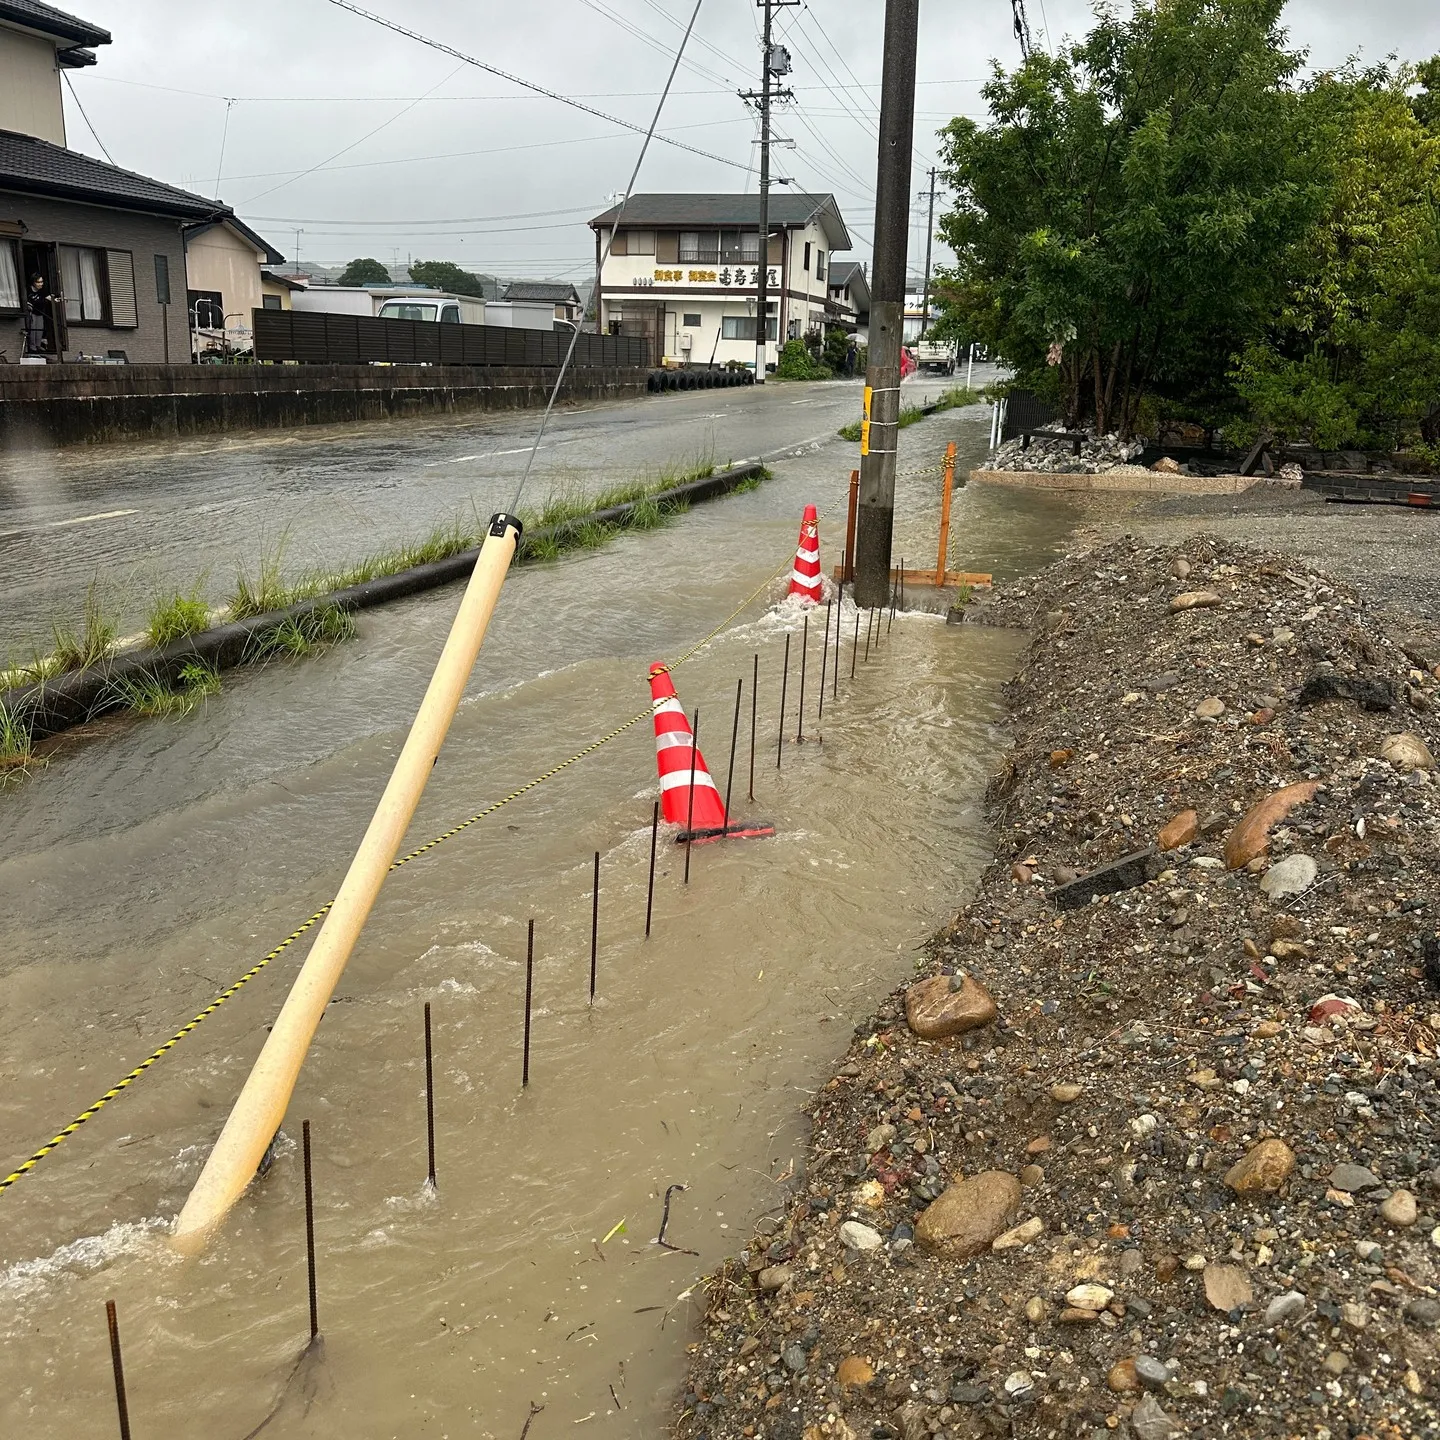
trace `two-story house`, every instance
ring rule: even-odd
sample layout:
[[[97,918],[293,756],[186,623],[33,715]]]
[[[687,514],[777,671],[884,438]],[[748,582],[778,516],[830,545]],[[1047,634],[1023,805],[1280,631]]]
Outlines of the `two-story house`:
[[[62,71],[96,64],[92,47],[111,43],[109,32],[37,0],[0,0],[0,349],[10,360],[104,358],[181,363],[191,359],[189,289],[220,292],[219,284],[187,278],[187,234],[199,238],[195,256],[210,259],[227,223],[237,224],[230,207],[68,149],[62,94]],[[241,225],[241,246],[247,246],[255,283],[222,298],[221,311],[261,303],[260,256],[275,264],[282,258]],[[32,312],[27,304],[30,293],[42,296]]]
[[[754,365],[758,327],[758,287],[761,258],[758,196],[738,194],[642,194],[632,196],[621,215],[615,207],[592,219],[599,281],[598,328],[603,332],[644,336],[652,342],[652,354],[665,364],[722,365],[731,360]],[[830,256],[850,248],[850,238],[833,195],[772,194],[765,264],[768,272],[767,365],[773,368],[783,341],[803,337],[826,328]],[[612,229],[616,231],[608,260],[600,266]]]
[[[867,269],[860,261],[841,261],[831,265],[828,277],[829,295],[843,329],[855,335],[860,344],[869,344],[870,294]]]

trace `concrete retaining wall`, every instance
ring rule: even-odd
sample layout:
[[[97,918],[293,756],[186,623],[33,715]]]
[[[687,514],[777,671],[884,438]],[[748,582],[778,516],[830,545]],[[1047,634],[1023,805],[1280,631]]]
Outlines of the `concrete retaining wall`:
[[[971,482],[1037,490],[1071,492],[1117,492],[1200,495],[1238,494],[1261,482],[1264,476],[1219,475],[1214,477],[1156,472],[1137,466],[1119,466],[1107,472],[1092,474],[977,469],[970,471]]]
[[[555,378],[555,367],[491,367],[400,365],[185,365],[86,365],[0,366],[0,449],[24,449],[215,432],[324,424],[450,412],[525,408],[544,404]],[[571,371],[560,394],[564,401],[626,399],[646,393],[647,370],[581,368]]]

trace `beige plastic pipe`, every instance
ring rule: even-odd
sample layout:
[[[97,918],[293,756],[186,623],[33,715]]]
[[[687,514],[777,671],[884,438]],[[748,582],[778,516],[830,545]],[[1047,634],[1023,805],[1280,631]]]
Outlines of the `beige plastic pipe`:
[[[208,1160],[176,1222],[171,1238],[172,1247],[187,1255],[199,1252],[250,1182],[283,1119],[311,1041],[409,825],[472,671],[516,547],[520,526],[510,516],[494,517],[444,648],[394,770],[330,910]]]

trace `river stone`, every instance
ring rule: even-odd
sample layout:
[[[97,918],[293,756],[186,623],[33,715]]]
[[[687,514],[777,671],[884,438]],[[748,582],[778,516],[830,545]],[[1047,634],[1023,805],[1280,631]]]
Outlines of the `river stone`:
[[[1130,1423],[1138,1440],[1168,1440],[1176,1434],[1177,1427],[1172,1419],[1151,1394],[1145,1393],[1129,1415]]]
[[[1113,1392],[1119,1394],[1137,1393],[1141,1387],[1135,1359],[1127,1357],[1115,1363],[1108,1372],[1106,1380],[1107,1387]]]
[[[1207,590],[1181,592],[1170,601],[1169,609],[1172,614],[1199,608],[1210,608],[1221,604],[1221,597],[1213,591]]]
[[[1156,849],[1164,853],[1190,843],[1199,832],[1199,818],[1196,810],[1190,809],[1181,812],[1172,818],[1159,832],[1156,842]]]
[[[1396,770],[1403,773],[1419,770],[1432,771],[1436,770],[1436,762],[1424,739],[1414,732],[1405,732],[1385,737],[1380,748],[1380,756]]]
[[[998,1252],[1027,1245],[1039,1237],[1044,1231],[1044,1221],[1039,1217],[1032,1217],[1018,1226],[1006,1231],[992,1242],[991,1250]]]
[[[1240,869],[1268,849],[1270,831],[1278,821],[1286,817],[1297,806],[1311,800],[1318,790],[1319,781],[1304,781],[1277,789],[1251,806],[1228,836],[1224,848],[1224,858],[1227,869]]]
[[[1207,719],[1218,719],[1225,713],[1226,707],[1223,701],[1217,696],[1212,695],[1202,700],[1196,707],[1194,713],[1198,718]]]
[[[1330,1173],[1329,1183],[1332,1188],[1348,1193],[1355,1193],[1380,1187],[1383,1181],[1366,1167],[1348,1163],[1342,1163],[1334,1166]]]
[[[847,1221],[839,1227],[839,1238],[843,1244],[849,1248],[863,1252],[879,1249],[884,1243],[883,1237],[875,1230],[869,1226],[857,1221]]]
[[[884,1149],[895,1139],[898,1132],[895,1126],[885,1122],[871,1130],[867,1137],[867,1152],[872,1155]]]
[[[968,975],[954,977],[939,975],[918,982],[909,988],[905,998],[906,1016],[911,1029],[920,1038],[930,1040],[946,1038],[989,1024],[996,1019],[998,1011],[994,1000],[981,985]]]
[[[1276,1327],[1297,1319],[1303,1314],[1306,1307],[1306,1297],[1299,1291],[1291,1290],[1274,1297],[1269,1303],[1264,1313],[1264,1324],[1268,1327]]]
[[[1390,1225],[1401,1228],[1413,1226],[1418,1218],[1418,1210],[1416,1198],[1410,1191],[1398,1188],[1380,1207],[1380,1216]]]
[[[1278,900],[1303,893],[1314,883],[1318,874],[1318,864],[1309,856],[1299,852],[1287,856],[1277,862],[1266,871],[1260,882],[1260,890],[1271,899]]]
[[[761,1291],[771,1292],[777,1291],[790,1282],[793,1273],[788,1266],[778,1265],[762,1269],[757,1276],[757,1285]]]
[[[1061,1104],[1068,1104],[1078,1099],[1083,1092],[1084,1087],[1077,1083],[1058,1083],[1051,1086],[1049,1094],[1054,1101]]]
[[[1203,1274],[1203,1281],[1207,1300],[1213,1308],[1222,1313],[1227,1313],[1253,1301],[1253,1289],[1246,1273],[1241,1267],[1232,1264],[1212,1262],[1206,1265]]]
[[[837,1370],[837,1380],[842,1389],[858,1389],[869,1385],[875,1379],[875,1373],[870,1363],[860,1356],[852,1355],[842,1360]]]
[[[1244,1195],[1277,1192],[1295,1167],[1296,1157],[1284,1141],[1273,1137],[1259,1142],[1225,1174],[1224,1183],[1238,1194]]]
[[[1015,1176],[999,1171],[986,1171],[950,1186],[919,1215],[915,1227],[915,1240],[921,1248],[949,1259],[966,1259],[985,1252],[1008,1227],[1020,1205],[1021,1187]]]
[[[1154,1356],[1142,1353],[1136,1357],[1134,1363],[1137,1376],[1141,1384],[1146,1390],[1161,1391],[1171,1376],[1170,1366]]]
[[[786,1368],[793,1374],[803,1374],[807,1367],[808,1359],[806,1350],[799,1344],[791,1344],[785,1348],[782,1354],[782,1360]]]
[[[1113,1291],[1102,1285],[1094,1283],[1082,1283],[1069,1290],[1065,1296],[1067,1304],[1075,1308],[1095,1312],[1105,1309],[1113,1297]]]
[[[1035,1388],[1035,1381],[1028,1371],[1018,1370],[1009,1375],[1004,1382],[1003,1388],[1005,1392],[1012,1400],[1023,1401],[1033,1395]]]

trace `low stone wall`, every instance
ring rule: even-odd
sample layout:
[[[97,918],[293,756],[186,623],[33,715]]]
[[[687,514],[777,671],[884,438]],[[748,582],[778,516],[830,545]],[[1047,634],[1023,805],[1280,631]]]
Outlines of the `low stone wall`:
[[[544,404],[555,377],[555,367],[496,367],[393,365],[185,365],[92,365],[0,366],[0,449],[24,449],[215,432],[338,423],[457,411],[518,409]],[[571,371],[560,394],[564,401],[626,399],[646,393],[647,370],[582,368]]]
[[[1051,491],[1103,491],[1166,494],[1213,495],[1238,494],[1261,482],[1265,477],[1228,474],[1208,476],[1156,472],[1139,466],[1123,465],[1098,474],[977,469],[970,472],[969,479],[975,483]]]

